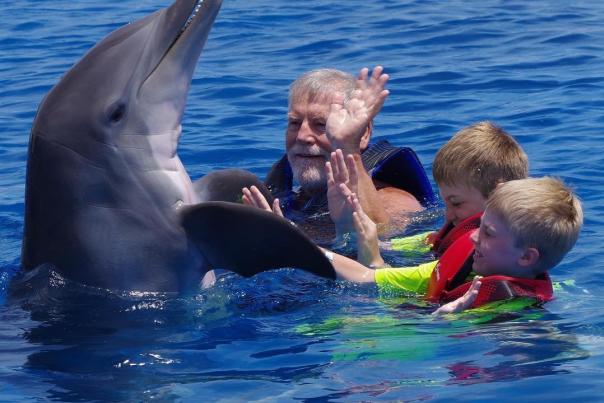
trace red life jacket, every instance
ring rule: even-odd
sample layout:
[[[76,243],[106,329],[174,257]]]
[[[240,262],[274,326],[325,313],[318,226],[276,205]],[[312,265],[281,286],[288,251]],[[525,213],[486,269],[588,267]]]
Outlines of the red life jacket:
[[[459,238],[447,249],[440,259],[432,274],[426,296],[431,302],[444,303],[452,301],[464,295],[471,286],[471,281],[466,281],[472,270],[474,247],[470,237],[473,231],[468,231]],[[553,298],[553,290],[551,280],[545,272],[536,279],[527,279],[496,275],[484,277],[478,295],[471,307],[474,308],[489,302],[520,297],[528,297],[537,299],[539,303],[548,301]]]
[[[436,233],[430,236],[429,237],[429,241],[432,245],[432,249],[436,256],[442,256],[447,249],[461,236],[475,229],[479,228],[482,211],[465,219],[455,226],[451,223],[446,224]]]

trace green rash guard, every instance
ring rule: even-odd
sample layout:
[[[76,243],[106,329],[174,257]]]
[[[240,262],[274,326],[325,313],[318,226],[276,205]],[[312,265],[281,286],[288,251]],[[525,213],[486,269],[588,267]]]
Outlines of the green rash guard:
[[[390,268],[378,269],[375,272],[375,280],[380,290],[397,291],[405,291],[420,294],[426,294],[431,275],[439,260],[429,262],[411,267]]]
[[[427,237],[434,231],[428,231],[410,236],[399,238],[394,238],[390,240],[391,249],[401,253],[405,257],[413,257],[429,253],[432,247],[427,241]]]

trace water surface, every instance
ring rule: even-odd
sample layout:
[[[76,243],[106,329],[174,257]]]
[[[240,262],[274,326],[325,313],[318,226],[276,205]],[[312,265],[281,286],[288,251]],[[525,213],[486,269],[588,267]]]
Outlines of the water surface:
[[[561,176],[583,199],[586,219],[579,243],[551,275],[565,286],[545,309],[492,320],[434,321],[418,299],[380,298],[372,288],[330,282],[288,269],[244,279],[229,274],[215,288],[192,296],[115,294],[71,284],[49,274],[41,291],[25,305],[5,304],[7,281],[19,268],[28,134],[38,103],[65,71],[95,43],[112,30],[168,4],[168,0],[79,1],[15,0],[2,7],[0,22],[0,234],[0,401],[157,401],[288,401],[507,400],[594,401],[601,400],[604,340],[603,257],[600,244],[604,231],[601,172],[604,167],[604,5],[597,2],[570,3],[561,1],[345,1],[225,0],[198,66],[191,89],[179,154],[193,179],[219,168],[246,167],[262,177],[283,151],[288,83],[307,69],[329,66],[354,73],[364,66],[383,64],[391,77],[389,98],[376,123],[376,136],[415,148],[429,172],[435,151],[462,126],[481,120],[493,120],[514,135],[529,155],[531,174]]]

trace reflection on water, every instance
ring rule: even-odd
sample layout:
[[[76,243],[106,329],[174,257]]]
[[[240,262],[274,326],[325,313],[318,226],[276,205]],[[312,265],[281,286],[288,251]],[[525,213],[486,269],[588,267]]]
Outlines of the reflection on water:
[[[579,346],[577,337],[568,329],[558,328],[552,322],[555,318],[550,317],[548,321],[532,321],[528,323],[504,323],[496,326],[469,332],[457,337],[481,338],[485,337],[494,342],[494,349],[485,353],[493,363],[486,366],[478,360],[463,360],[447,365],[451,376],[451,383],[470,384],[516,380],[545,375],[570,373],[570,369],[566,369],[564,365],[576,360],[581,360],[589,357],[589,353]]]

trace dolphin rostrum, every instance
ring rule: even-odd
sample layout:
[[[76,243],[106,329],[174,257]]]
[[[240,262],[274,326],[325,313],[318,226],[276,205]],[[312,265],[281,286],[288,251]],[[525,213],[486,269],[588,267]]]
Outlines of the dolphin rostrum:
[[[115,31],[101,41],[67,72],[41,103],[32,127],[28,155],[22,265],[27,272],[43,264],[50,264],[66,278],[89,285],[112,289],[154,291],[183,291],[196,286],[207,271],[217,266],[246,275],[276,267],[299,267],[333,279],[333,269],[321,251],[287,221],[260,210],[225,202],[201,203],[189,177],[176,152],[187,95],[198,59],[221,5],[221,0],[176,0],[172,5]],[[238,219],[222,228],[220,221],[207,220],[209,210],[210,216],[228,219],[232,212]],[[238,261],[221,257],[229,254],[238,254]],[[280,239],[279,249],[271,246],[274,239]]]

